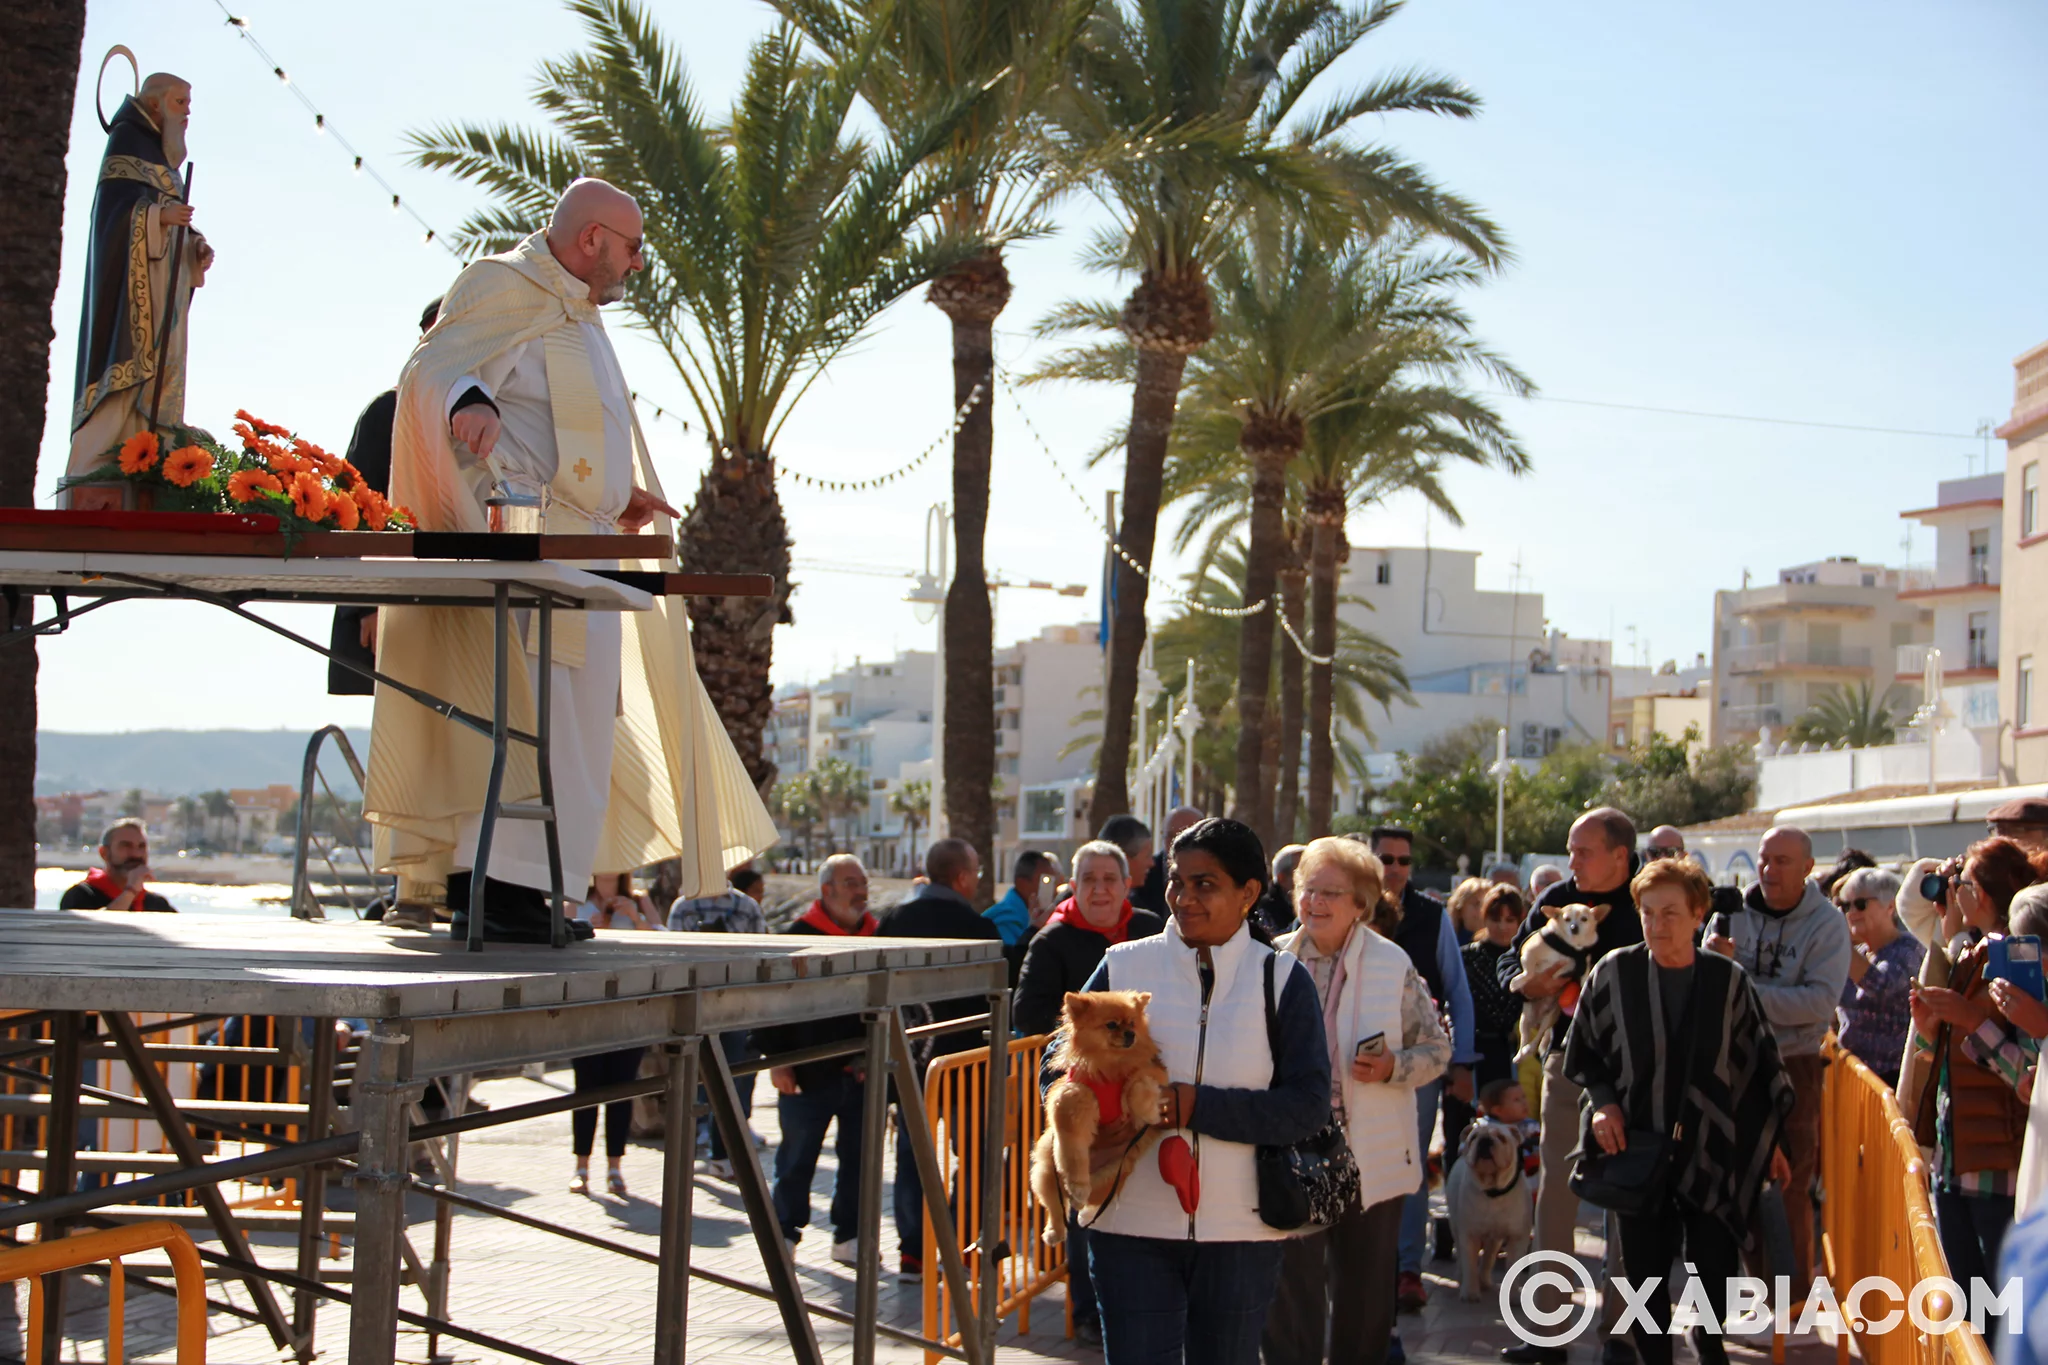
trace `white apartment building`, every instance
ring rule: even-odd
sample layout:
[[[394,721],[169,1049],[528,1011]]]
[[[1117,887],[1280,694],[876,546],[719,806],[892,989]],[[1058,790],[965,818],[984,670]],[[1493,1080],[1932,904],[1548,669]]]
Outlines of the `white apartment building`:
[[[1341,620],[1381,639],[1398,651],[1416,702],[1369,715],[1372,737],[1352,736],[1368,756],[1375,782],[1394,776],[1396,752],[1413,753],[1438,735],[1481,719],[1509,728],[1511,757],[1537,760],[1564,743],[1608,744],[1612,699],[1649,689],[1652,677],[1649,668],[1614,669],[1610,641],[1574,639],[1549,628],[1541,592],[1480,590],[1475,584],[1479,552],[1425,547],[1354,547],[1340,583],[1340,593],[1370,605],[1347,602],[1339,607]]]
[[[1897,651],[1895,682],[1902,687],[1917,687],[1922,678],[1928,645],[1940,650],[1943,673],[1943,700],[1955,723],[1973,732],[1983,752],[1995,761],[1998,737],[1999,644],[2004,478],[2003,472],[1940,482],[1935,505],[1906,511],[1901,516],[1932,528],[1936,539],[1932,582],[1900,590],[1899,601],[1916,603],[1932,610],[1931,636],[1927,644],[1907,645]]]
[[[1091,741],[1099,726],[1075,722],[1080,711],[1099,709],[1105,668],[1098,622],[1046,627],[1039,635],[998,651],[995,657],[995,707],[997,724],[998,826],[995,849],[1001,883],[1016,852],[1026,845],[1066,856],[1090,835],[1083,825],[1098,745]]]
[[[2000,732],[1996,759],[2005,781],[2031,784],[2048,781],[2048,699],[2040,689],[2038,666],[2048,662],[2048,612],[2041,607],[2048,590],[2048,509],[2042,498],[2042,465],[2048,458],[2048,342],[2032,348],[2014,361],[2014,397],[2010,420],[1995,433],[2008,444],[2003,489],[2000,577],[2006,590],[2000,596]]]
[[[1798,716],[1836,688],[1870,682],[1877,697],[1896,685],[1892,698],[1896,713],[1910,713],[1920,702],[1919,672],[1901,680],[1900,651],[1932,642],[1935,610],[1912,594],[1935,585],[1927,571],[1893,568],[1841,556],[1782,569],[1773,583],[1714,594],[1713,694],[1715,703],[1712,743],[1754,742],[1763,726],[1780,735]]]

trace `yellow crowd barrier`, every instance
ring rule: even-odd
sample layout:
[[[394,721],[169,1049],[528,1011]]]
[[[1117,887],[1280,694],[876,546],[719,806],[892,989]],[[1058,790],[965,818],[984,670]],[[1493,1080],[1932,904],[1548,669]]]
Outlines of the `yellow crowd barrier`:
[[[1821,1169],[1826,1195],[1823,1218],[1823,1243],[1828,1279],[1840,1295],[1865,1276],[1883,1276],[1904,1290],[1933,1277],[1951,1278],[1937,1233],[1929,1197],[1927,1164],[1889,1086],[1830,1036],[1824,1053],[1829,1058],[1823,1099]],[[1856,1348],[1867,1365],[1993,1365],[1993,1356],[1980,1336],[1965,1324],[1939,1335],[1921,1332],[1905,1318],[1891,1332],[1857,1333]],[[1945,1295],[1931,1295],[1927,1315],[1942,1320],[1952,1311]],[[1837,1343],[1838,1361],[1848,1361],[1850,1346],[1846,1337]]]
[[[0,1285],[27,1277],[31,1283],[25,1359],[28,1365],[42,1365],[43,1296],[41,1276],[103,1262],[109,1263],[106,1359],[109,1365],[121,1365],[125,1358],[124,1333],[125,1282],[120,1258],[157,1248],[167,1250],[173,1270],[177,1297],[176,1365],[206,1365],[206,1305],[204,1272],[191,1238],[181,1227],[166,1221],[153,1221],[115,1228],[88,1232],[0,1252]]]
[[[1065,1244],[1050,1247],[1042,1241],[1043,1211],[1029,1190],[1029,1154],[1044,1126],[1044,1112],[1037,1095],[1037,1076],[1049,1034],[1010,1041],[1004,1111],[1007,1125],[997,1234],[1012,1253],[998,1263],[998,1317],[1017,1313],[1019,1332],[1030,1331],[1030,1300],[1066,1278]],[[985,1268],[974,1253],[981,1223],[983,1134],[989,1083],[989,1049],[985,1047],[933,1059],[925,1079],[925,1105],[935,1148],[951,1197],[968,1273],[978,1298]],[[958,1346],[961,1337],[941,1285],[935,1232],[928,1208],[924,1215],[923,1336]],[[944,1357],[928,1348],[925,1365],[936,1365]],[[1072,1335],[1071,1304],[1064,1330]]]

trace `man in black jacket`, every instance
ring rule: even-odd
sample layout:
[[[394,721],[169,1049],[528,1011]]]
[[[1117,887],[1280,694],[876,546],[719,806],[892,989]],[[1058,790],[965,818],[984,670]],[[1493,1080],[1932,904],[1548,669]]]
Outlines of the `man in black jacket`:
[[[1578,904],[1608,906],[1583,972],[1611,950],[1644,941],[1629,885],[1637,866],[1634,823],[1620,810],[1604,806],[1583,814],[1570,828],[1567,845],[1572,875],[1543,892],[1518,932],[1512,951],[1501,956],[1498,966],[1504,987],[1519,973],[1521,947],[1548,923],[1546,908]],[[1568,1184],[1580,1135],[1580,1088],[1563,1076],[1563,1046],[1572,1015],[1564,1013],[1543,1046],[1544,1083],[1541,1110],[1541,1166],[1536,1203],[1535,1247],[1541,1251],[1574,1254],[1574,1233],[1579,1201]],[[1501,1357],[1513,1365],[1561,1365],[1568,1357],[1562,1348],[1526,1344],[1501,1349]],[[1518,988],[1529,1000],[1557,996],[1573,985],[1560,973],[1543,973]],[[1635,1354],[1624,1338],[1603,1334],[1604,1360],[1633,1359]],[[1603,1326],[1619,1308],[1612,1294],[1603,1296],[1613,1306],[1603,1311]],[[1556,1308],[1555,1302],[1537,1305],[1544,1310]]]
[[[979,892],[980,860],[973,846],[961,838],[935,840],[926,851],[925,866],[927,882],[883,916],[878,934],[885,937],[1002,940],[998,926],[975,909],[971,899]],[[898,1138],[894,1184],[894,1207],[903,1275],[922,1273],[922,1186],[911,1151],[905,1121],[899,1106],[896,1119]],[[987,1013],[986,997],[974,996],[933,1004],[929,1011],[934,1023]],[[985,1030],[971,1029],[936,1036],[929,1055],[941,1056],[985,1046]]]
[[[810,1218],[810,1188],[828,1128],[836,1121],[838,1166],[830,1211],[834,1241],[831,1259],[849,1265],[856,1262],[865,1088],[856,1057],[841,1057],[770,1069],[770,1078],[777,1092],[781,1140],[776,1155],[772,1203],[784,1238],[795,1244]],[[868,885],[865,868],[853,854],[838,854],[821,866],[819,898],[784,933],[835,936],[874,936],[879,924],[867,911]],[[865,1028],[858,1014],[760,1029],[754,1035],[754,1043],[767,1058],[798,1050],[864,1038]]]

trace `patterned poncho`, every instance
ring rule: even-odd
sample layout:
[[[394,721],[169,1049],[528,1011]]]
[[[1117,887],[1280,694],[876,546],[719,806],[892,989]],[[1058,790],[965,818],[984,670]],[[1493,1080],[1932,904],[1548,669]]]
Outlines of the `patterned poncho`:
[[[1582,1111],[1582,1146],[1591,1151],[1592,1091],[1613,1092],[1625,1113],[1627,1128],[1670,1132],[1674,1117],[1683,1121],[1683,1141],[1673,1166],[1672,1193],[1681,1205],[1719,1219],[1741,1245],[1749,1242],[1750,1213],[1766,1179],[1780,1130],[1795,1101],[1791,1084],[1783,1072],[1773,1032],[1745,970],[1719,953],[1698,953],[1692,983],[1689,1039],[1676,1038],[1667,1022],[1651,957],[1643,944],[1609,952],[1589,974],[1565,1045],[1564,1074],[1589,1092]],[[1685,1047],[1691,1050],[1690,1074],[1676,1115],[1672,1114],[1675,1068],[1683,1067]]]

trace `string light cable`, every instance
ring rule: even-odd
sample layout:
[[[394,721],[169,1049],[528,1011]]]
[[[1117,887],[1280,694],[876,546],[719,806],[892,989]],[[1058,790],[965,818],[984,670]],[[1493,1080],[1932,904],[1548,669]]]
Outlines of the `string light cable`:
[[[1055,473],[1101,532],[1110,549],[1135,572],[1157,585],[1157,580],[1147,567],[1128,553],[1116,539],[1113,530],[1103,522],[1085,493],[1073,482],[1017,397],[1009,373],[1004,370],[1003,377],[1012,406]],[[1222,608],[1203,603],[1168,585],[1160,584],[1165,593],[1175,604],[1195,612],[1225,619],[1242,619],[1270,609],[1274,600],[1270,595],[1254,605],[1238,608]],[[1330,666],[1336,657],[1318,655],[1302,640],[1282,613],[1275,614],[1289,640],[1307,661],[1318,666]]]
[[[227,23],[259,59],[313,117],[316,133],[332,136],[336,142],[352,159],[354,171],[368,176],[389,196],[391,210],[408,214],[424,231],[422,245],[438,244],[459,262],[464,259],[459,251],[436,231],[366,159],[315,104],[303,88],[293,82],[282,64],[252,33],[247,19],[230,11],[224,0],[213,0]]]

